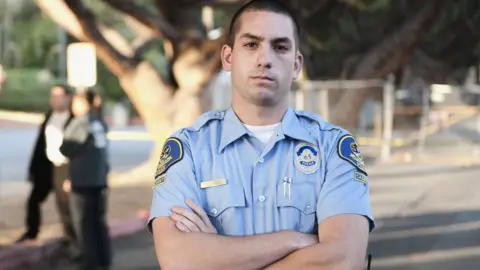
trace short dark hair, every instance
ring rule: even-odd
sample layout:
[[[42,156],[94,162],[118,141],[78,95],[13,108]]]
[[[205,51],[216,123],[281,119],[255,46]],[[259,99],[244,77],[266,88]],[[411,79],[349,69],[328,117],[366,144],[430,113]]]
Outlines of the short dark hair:
[[[250,11],[267,11],[271,12],[285,15],[289,17],[292,21],[294,25],[294,36],[297,49],[299,46],[300,27],[297,19],[294,13],[287,5],[283,3],[279,0],[251,0],[242,6],[233,16],[229,27],[228,44],[233,48],[235,41],[235,37],[239,28],[239,19],[243,13]]]
[[[90,89],[86,89],[88,90],[82,91],[77,93],[76,96],[77,97],[84,99],[87,103],[88,105],[92,107],[94,104],[95,98],[97,94],[92,90]]]

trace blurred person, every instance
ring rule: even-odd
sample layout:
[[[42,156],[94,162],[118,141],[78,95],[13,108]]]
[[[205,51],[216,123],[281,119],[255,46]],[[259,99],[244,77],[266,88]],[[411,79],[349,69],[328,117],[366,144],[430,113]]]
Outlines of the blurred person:
[[[33,240],[37,238],[39,232],[41,221],[40,205],[44,202],[53,189],[55,195],[58,212],[63,225],[63,230],[68,242],[72,248],[76,248],[76,236],[72,223],[69,205],[69,196],[63,189],[63,183],[68,177],[68,160],[60,151],[60,146],[63,140],[64,129],[73,118],[70,108],[71,95],[67,86],[61,85],[56,85],[51,88],[50,97],[50,103],[51,109],[46,113],[44,122],[41,124],[31,159],[28,171],[28,179],[32,185],[32,189],[28,199],[27,208],[26,223],[27,231],[16,242],[22,242],[26,240]]]
[[[70,176],[64,188],[71,193],[71,204],[75,225],[80,243],[82,264],[81,269],[93,270],[98,269],[109,269],[111,262],[111,249],[107,221],[107,198],[108,190],[107,177],[109,169],[107,151],[108,144],[107,135],[107,127],[98,112],[98,96],[91,89],[85,92],[76,94],[73,99],[72,106],[74,118],[65,130],[64,140],[60,148],[61,152],[70,159],[69,166]]]
[[[94,95],[96,96],[95,97],[93,103],[93,113],[95,113],[98,117],[104,121],[104,113],[103,111],[104,107],[103,107],[104,105],[102,96],[98,93]]]
[[[290,10],[279,1],[253,0],[244,5],[233,17],[230,28],[229,43],[222,48],[221,57],[224,70],[231,72],[232,104],[228,110],[206,112],[192,126],[178,130],[165,142],[156,173],[148,229],[152,232],[158,261],[162,269],[362,269],[365,261],[369,232],[375,227],[370,207],[368,178],[363,160],[354,137],[345,129],[325,122],[319,115],[290,108],[288,98],[292,81],[298,78],[304,59],[299,50],[299,27]]]

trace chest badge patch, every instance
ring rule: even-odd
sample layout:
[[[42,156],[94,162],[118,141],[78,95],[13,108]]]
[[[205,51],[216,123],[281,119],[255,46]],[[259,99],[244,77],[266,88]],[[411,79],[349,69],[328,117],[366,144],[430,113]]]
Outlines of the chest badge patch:
[[[315,173],[318,169],[321,161],[319,149],[315,146],[310,144],[304,143],[299,143],[295,148],[294,159],[294,163],[297,169],[306,174],[311,174]]]

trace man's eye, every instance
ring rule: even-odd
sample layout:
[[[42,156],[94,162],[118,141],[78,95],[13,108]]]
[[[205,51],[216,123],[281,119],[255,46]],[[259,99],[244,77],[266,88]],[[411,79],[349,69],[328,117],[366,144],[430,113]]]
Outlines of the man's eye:
[[[278,46],[277,47],[276,45],[275,50],[282,51],[288,51],[289,49],[289,48],[285,46],[280,45]]]
[[[248,42],[250,43],[246,43],[244,46],[248,48],[254,48],[258,45],[257,44],[253,42]]]

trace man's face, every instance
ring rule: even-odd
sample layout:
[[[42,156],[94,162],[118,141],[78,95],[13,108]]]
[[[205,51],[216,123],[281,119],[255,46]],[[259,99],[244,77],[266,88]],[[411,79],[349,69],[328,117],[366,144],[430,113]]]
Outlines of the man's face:
[[[75,96],[72,101],[72,111],[75,116],[81,116],[87,114],[90,108],[85,98],[81,96]]]
[[[63,88],[58,86],[56,86],[51,89],[50,102],[50,104],[53,110],[58,111],[62,111],[67,109],[69,100],[68,96]]]
[[[238,18],[239,27],[235,37],[235,44],[233,48],[225,45],[222,50],[222,63],[225,70],[230,72],[235,95],[244,102],[261,106],[275,106],[287,100],[292,82],[299,75],[303,59],[297,51],[294,36],[294,25],[292,19],[285,15],[266,11],[247,11]]]

